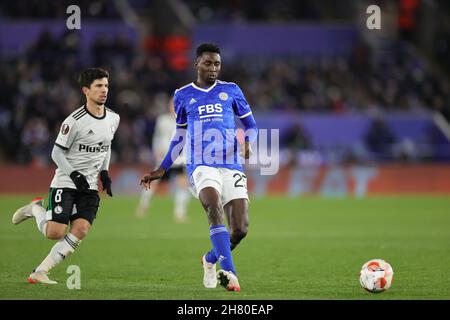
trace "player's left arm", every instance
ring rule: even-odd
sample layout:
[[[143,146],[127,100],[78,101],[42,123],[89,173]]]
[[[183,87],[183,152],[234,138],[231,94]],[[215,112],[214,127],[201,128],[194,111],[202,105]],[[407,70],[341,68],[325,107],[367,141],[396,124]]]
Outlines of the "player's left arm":
[[[100,179],[102,183],[102,190],[105,191],[106,189],[106,193],[111,197],[113,196],[111,187],[112,183],[112,181],[109,175],[109,168],[111,156],[111,144],[110,147],[109,147],[100,171]],[[120,121],[120,116],[117,115],[117,119],[114,132],[118,132],[117,131]]]
[[[241,121],[244,127],[245,133],[245,138],[241,155],[246,159],[250,158],[252,153],[251,148],[252,143],[255,141],[258,133],[258,128],[251,109],[249,104],[246,99],[241,89],[237,85],[234,89],[234,94],[233,109],[235,114]]]
[[[105,191],[106,189],[106,192],[109,196],[113,196],[111,188],[112,182],[112,181],[109,175],[109,169],[111,154],[111,145],[107,152],[107,154],[101,168],[100,175],[100,179],[102,183],[102,190]]]

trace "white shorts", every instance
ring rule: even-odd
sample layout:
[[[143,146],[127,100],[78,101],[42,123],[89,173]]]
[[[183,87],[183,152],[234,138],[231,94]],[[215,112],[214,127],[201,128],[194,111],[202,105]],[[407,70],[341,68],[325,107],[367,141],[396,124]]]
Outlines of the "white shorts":
[[[198,166],[194,171],[190,179],[191,192],[198,200],[200,191],[204,188],[209,187],[215,188],[221,196],[222,205],[225,205],[232,200],[244,198],[248,200],[247,181],[246,175],[240,171],[226,168],[220,168],[205,166]]]

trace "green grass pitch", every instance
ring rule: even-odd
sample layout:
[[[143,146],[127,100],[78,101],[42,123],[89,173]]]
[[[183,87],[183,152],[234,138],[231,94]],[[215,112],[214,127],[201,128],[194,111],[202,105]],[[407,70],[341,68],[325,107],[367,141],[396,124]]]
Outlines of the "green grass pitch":
[[[179,299],[183,300],[198,299],[279,299],[288,300],[313,299],[450,299],[450,198],[425,196],[327,199],[311,197],[294,199],[285,197],[251,198],[249,235],[233,253],[242,291],[238,293],[228,292],[221,288],[205,289],[202,285],[203,272],[199,259],[210,247],[207,219],[197,200],[191,199],[189,211],[190,223],[182,225],[173,222],[171,198],[159,197],[155,199],[146,218],[139,220],[134,217],[135,197],[102,198],[101,207],[91,232],[75,253],[51,271],[51,278],[60,282],[57,286],[29,285],[25,279],[47,254],[53,243],[38,232],[32,219],[15,226],[10,223],[11,215],[17,208],[30,200],[29,196],[0,196],[0,299]],[[370,258],[381,258],[390,262],[394,270],[394,282],[390,290],[379,294],[368,293],[360,287],[358,279],[360,267]],[[65,284],[69,274],[65,272],[70,264],[81,268],[81,290],[69,290]]]

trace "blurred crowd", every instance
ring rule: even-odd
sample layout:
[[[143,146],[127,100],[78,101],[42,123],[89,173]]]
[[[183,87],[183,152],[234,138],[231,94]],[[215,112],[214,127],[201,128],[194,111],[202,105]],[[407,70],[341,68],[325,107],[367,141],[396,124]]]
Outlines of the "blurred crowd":
[[[400,45],[391,48],[389,54],[381,57],[372,57],[370,49],[362,45],[355,48],[353,56],[349,58],[340,57],[334,58],[325,57],[321,58],[296,58],[270,61],[270,63],[247,60],[235,61],[224,68],[223,78],[233,79],[243,87],[248,97],[256,108],[263,110],[297,110],[319,112],[346,112],[363,111],[369,109],[380,109],[386,111],[399,110],[410,111],[430,108],[434,110],[441,110],[450,104],[450,80],[435,67],[431,67],[426,61],[417,57],[409,47]]]
[[[80,61],[77,33],[69,32],[57,38],[48,32],[43,32],[36,43],[29,47],[25,55],[5,58],[1,59],[0,90],[0,137],[2,141],[0,155],[2,162],[8,161],[23,164],[47,165],[51,161],[49,157],[62,120],[76,108],[86,102],[77,83],[78,74],[83,68],[88,67],[84,61]],[[156,56],[147,56],[132,46],[126,38],[119,37],[104,41],[99,39],[91,49],[93,65],[103,67],[110,72],[110,89],[107,105],[121,115],[121,126],[114,145],[114,160],[126,163],[133,163],[151,158],[148,154],[151,147],[151,137],[156,116],[166,110],[168,96],[181,84],[182,75],[167,67],[162,59]]]
[[[290,58],[268,61],[243,57],[235,61],[225,61],[221,79],[239,83],[255,112],[286,111],[304,111],[336,113],[406,110],[410,111],[427,109],[442,110],[450,106],[450,83],[444,76],[403,46],[391,48],[391,54],[374,58],[368,48],[362,45],[354,49],[352,57],[320,58]],[[1,59],[0,90],[0,137],[1,141],[0,160],[42,166],[49,165],[51,150],[62,120],[73,110],[83,104],[84,98],[76,82],[77,75],[86,65],[80,58],[79,40],[76,33],[68,31],[58,38],[46,31],[30,46],[24,55]],[[121,124],[113,149],[113,161],[124,163],[152,163],[151,140],[156,117],[165,110],[169,97],[175,89],[195,79],[195,72],[189,67],[181,70],[169,65],[168,61],[156,51],[146,51],[135,47],[123,36],[108,38],[99,38],[90,49],[93,64],[107,69],[110,73],[110,90],[107,105],[121,115]],[[282,143],[285,148],[290,143],[288,139]],[[305,138],[301,145],[309,145]]]
[[[247,21],[263,21],[267,22],[288,21],[303,19],[311,19],[316,20],[335,17],[351,13],[351,8],[354,4],[354,0],[341,0],[339,4],[332,0],[323,0],[319,1],[311,0],[281,0],[274,2],[269,2],[262,0],[220,0],[212,2],[205,0],[191,0],[187,1],[179,1],[178,4],[183,3],[187,4],[197,19],[203,22],[213,21],[218,22],[224,21],[228,22]],[[58,18],[66,16],[66,8],[70,5],[75,4],[86,9],[86,14],[91,18],[111,19],[121,17],[115,1],[107,0],[65,0],[53,1],[31,0],[22,1],[18,0],[4,0],[0,5],[0,15],[13,16],[19,18]],[[127,0],[128,4],[135,8],[142,8],[146,9],[155,7],[155,1],[141,0]]]
[[[85,67],[100,66],[110,71],[110,89],[107,105],[121,115],[121,123],[113,148],[113,161],[128,164],[142,163],[153,164],[152,137],[156,117],[165,111],[168,101],[174,90],[196,78],[190,59],[194,49],[187,32],[173,35],[150,34],[137,44],[122,35],[100,35],[88,49],[89,59],[84,61],[86,48],[81,48],[79,34],[69,31],[59,36],[46,31],[20,55],[0,57],[0,141],[0,163],[15,163],[45,166],[51,163],[50,154],[62,120],[76,108],[84,104],[84,98],[76,82],[79,72]],[[315,112],[331,114],[354,113],[381,114],[386,111],[439,111],[450,123],[450,84],[448,75],[449,29],[444,27],[436,38],[435,51],[425,59],[410,43],[398,41],[376,52],[360,41],[350,56],[330,57],[274,57],[270,59],[255,56],[239,57],[232,61],[224,61],[221,79],[238,83],[256,114],[268,112]],[[334,1],[286,0],[269,3],[265,1],[215,1],[191,0],[188,7],[199,23],[219,22],[260,22],[269,23],[310,20],[314,21],[348,19],[358,2],[352,0]],[[105,0],[51,1],[29,0],[25,1],[5,0],[0,3],[0,17],[22,19],[62,18],[67,16],[66,7],[74,3],[83,8],[82,16],[98,20],[121,19],[121,12],[117,8],[118,3]],[[397,159],[411,153],[412,147],[402,146],[399,152],[394,152],[391,147],[397,143],[396,138],[380,118],[376,118],[362,141],[364,152],[349,151],[339,159],[367,159],[360,154],[374,153],[381,160]],[[291,128],[283,128],[281,145],[288,153],[295,154],[297,150],[312,151],[303,153],[306,161],[316,161],[319,157],[307,131],[299,125]],[[154,6],[168,3],[142,0],[126,0],[128,4],[141,13],[150,15]],[[436,0],[439,6],[449,6],[444,1]]]

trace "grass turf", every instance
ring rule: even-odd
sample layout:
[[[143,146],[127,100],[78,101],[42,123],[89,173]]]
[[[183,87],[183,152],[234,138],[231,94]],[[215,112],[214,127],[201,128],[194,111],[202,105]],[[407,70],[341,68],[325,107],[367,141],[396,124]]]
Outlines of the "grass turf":
[[[0,299],[181,299],[250,299],[254,300],[275,299],[291,300],[306,299],[450,299],[450,199],[443,197],[383,197],[360,199],[345,198],[339,199],[271,197],[251,200],[249,234],[233,253],[242,291],[238,293],[226,292],[223,288],[205,289],[202,285],[203,272],[200,262],[200,256],[210,248],[207,219],[197,200],[191,199],[188,224],[177,224],[173,222],[171,198],[165,197],[156,198],[147,216],[141,220],[134,218],[135,197],[103,198],[97,218],[90,233],[74,254],[51,271],[51,278],[60,282],[57,286],[29,285],[25,279],[47,254],[54,242],[43,238],[32,219],[16,226],[10,224],[11,214],[19,207],[31,200],[30,196],[0,196],[0,203]],[[380,294],[371,294],[361,288],[358,279],[360,267],[370,258],[381,258],[390,262],[394,270],[394,282],[391,289]],[[69,265],[78,265],[81,270],[81,290],[68,290],[65,280],[70,276],[66,271]]]

